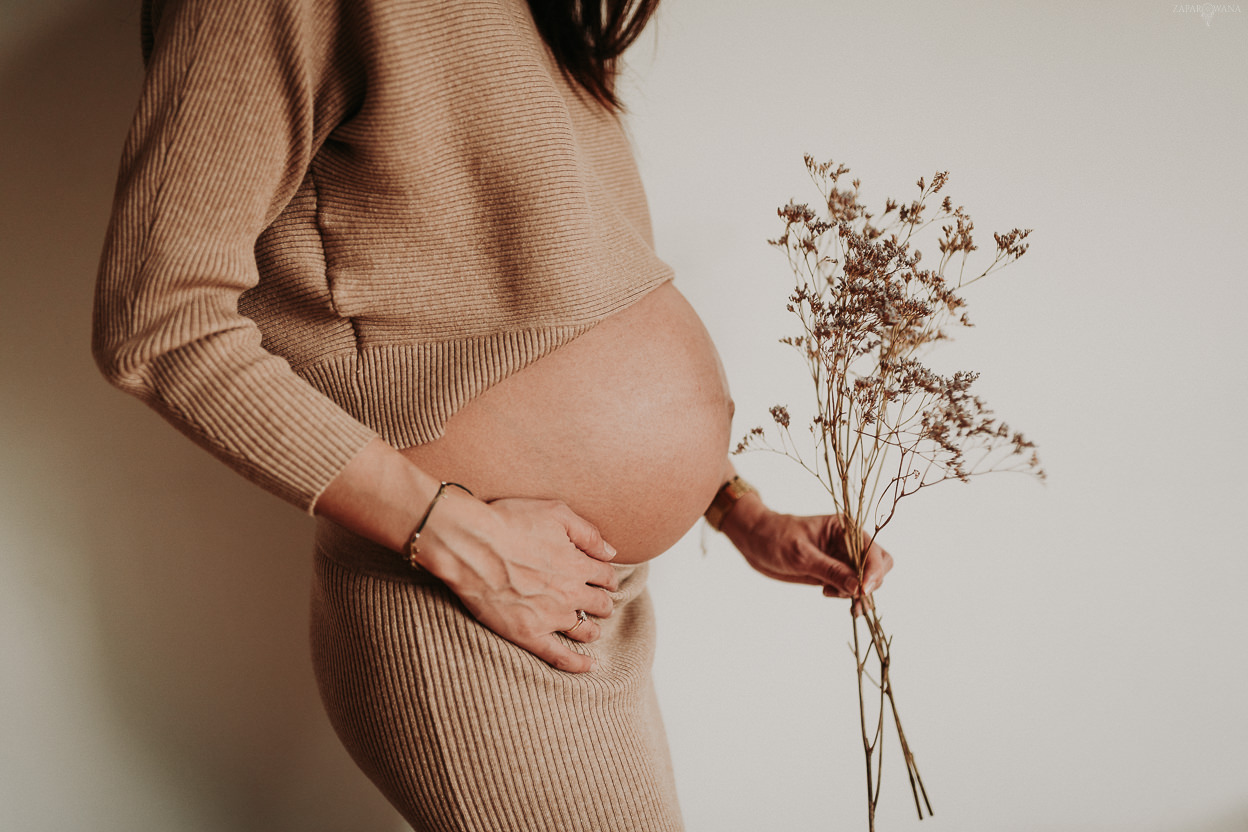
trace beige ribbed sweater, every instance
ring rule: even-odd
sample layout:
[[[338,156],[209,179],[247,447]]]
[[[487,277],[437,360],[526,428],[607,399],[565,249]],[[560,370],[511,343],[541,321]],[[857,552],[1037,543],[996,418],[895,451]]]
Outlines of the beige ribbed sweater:
[[[446,419],[474,395],[575,337],[672,276],[655,254],[642,187],[619,121],[563,78],[535,28],[524,0],[146,0],[144,11],[145,86],[125,149],[97,290],[93,351],[107,378],[153,405],[176,426],[250,478],[305,510],[352,457],[377,434],[399,447],[438,438]]]

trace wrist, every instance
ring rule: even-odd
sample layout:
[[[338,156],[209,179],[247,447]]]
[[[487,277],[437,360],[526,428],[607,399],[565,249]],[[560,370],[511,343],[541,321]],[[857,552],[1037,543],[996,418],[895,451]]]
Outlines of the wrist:
[[[730,529],[748,528],[760,511],[764,511],[765,507],[756,489],[739,476],[734,475],[721,486],[704,515],[709,525],[713,528],[731,536]]]
[[[474,496],[471,490],[459,483],[448,481],[441,481],[439,487],[429,501],[419,521],[410,535],[405,546],[404,553],[407,557],[411,566],[415,569],[423,568],[419,560],[421,539],[437,505],[455,491],[461,492],[470,497]]]
[[[442,490],[442,496],[431,499],[426,509],[423,526],[413,522],[411,534],[401,552],[414,569],[424,569],[451,586],[456,585],[465,572],[479,571],[479,564],[468,562],[473,556],[490,547],[488,541],[497,538],[496,518],[490,506],[474,496],[469,491],[450,486]]]
[[[403,552],[410,537],[423,512],[439,488],[439,481],[416,466],[401,453],[378,438],[365,447],[339,474],[322,493],[315,506],[315,512],[358,534],[397,552]]]
[[[757,529],[761,527],[773,512],[768,508],[756,491],[751,491],[738,499],[730,512],[725,515],[720,530],[739,548],[749,539],[753,537]]]

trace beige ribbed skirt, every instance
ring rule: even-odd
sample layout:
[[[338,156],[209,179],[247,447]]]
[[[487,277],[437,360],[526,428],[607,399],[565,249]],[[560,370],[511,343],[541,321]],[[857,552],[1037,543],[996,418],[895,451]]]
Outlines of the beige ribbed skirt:
[[[318,521],[311,633],[314,665],[323,701],[334,728],[355,761],[418,832],[664,832],[682,830],[668,750],[651,679],[654,638],[654,612],[645,585],[647,566],[619,566],[621,581],[613,615],[602,621],[603,636],[591,645],[570,644],[595,656],[599,667],[588,674],[567,674],[556,670],[477,623],[445,586],[427,573],[413,571],[395,554],[322,519]]]

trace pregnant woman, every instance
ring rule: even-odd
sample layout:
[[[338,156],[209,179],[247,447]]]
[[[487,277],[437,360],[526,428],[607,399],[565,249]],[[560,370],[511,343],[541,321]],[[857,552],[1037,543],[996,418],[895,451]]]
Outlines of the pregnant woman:
[[[655,254],[646,203],[612,89],[616,61],[652,16],[656,0],[147,0],[142,19],[147,80],[126,146],[97,291],[94,350],[104,374],[244,475],[318,518],[311,632],[317,678],[331,722],[355,760],[417,830],[674,830],[682,828],[650,675],[654,634],[644,563],[665,551],[705,513],[760,572],[850,599],[877,587],[892,560],[873,548],[862,587],[845,561],[835,517],[798,518],[773,512],[735,476],[727,457],[733,406],[709,335]]]

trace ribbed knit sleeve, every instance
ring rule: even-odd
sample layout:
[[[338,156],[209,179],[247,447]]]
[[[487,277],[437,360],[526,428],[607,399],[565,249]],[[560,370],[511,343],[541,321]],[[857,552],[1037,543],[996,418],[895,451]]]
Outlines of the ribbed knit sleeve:
[[[336,7],[326,0],[171,0],[161,8],[147,4],[148,75],[125,150],[97,288],[93,341],[93,354],[109,381],[145,400],[181,430],[250,479],[308,512],[327,483],[377,434],[294,373],[287,362],[263,349],[257,324],[238,312],[239,296],[259,282],[255,248],[258,237],[290,201],[329,128],[321,103],[341,99],[340,91],[324,87],[329,64],[346,60],[335,46]],[[340,64],[332,77],[351,77]]]

